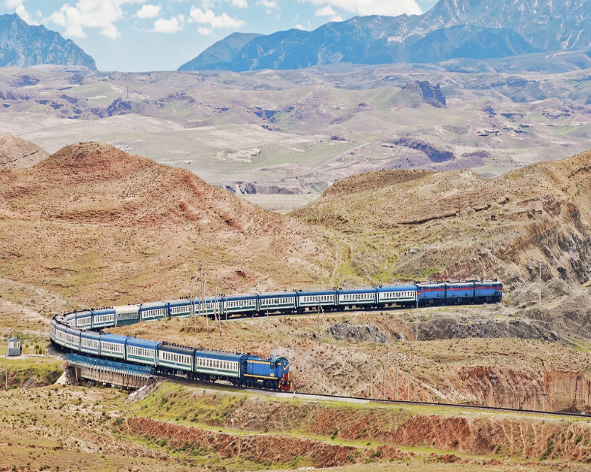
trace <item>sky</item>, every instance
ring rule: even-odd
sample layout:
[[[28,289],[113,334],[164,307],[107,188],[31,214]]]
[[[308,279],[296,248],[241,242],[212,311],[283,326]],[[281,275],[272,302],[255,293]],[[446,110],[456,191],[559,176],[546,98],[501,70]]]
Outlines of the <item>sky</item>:
[[[0,14],[17,13],[30,24],[42,25],[72,40],[95,59],[98,69],[105,71],[135,72],[173,70],[195,57],[212,44],[236,31],[266,34],[293,28],[312,30],[330,21],[342,21],[358,15],[382,15],[419,14],[431,8],[437,0],[175,0],[72,0],[66,3],[62,0],[0,0]]]

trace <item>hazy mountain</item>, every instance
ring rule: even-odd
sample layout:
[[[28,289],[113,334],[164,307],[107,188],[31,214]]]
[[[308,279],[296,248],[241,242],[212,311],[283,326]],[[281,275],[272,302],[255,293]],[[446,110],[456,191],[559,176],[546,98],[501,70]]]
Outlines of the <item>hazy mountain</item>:
[[[222,40],[218,41],[208,48],[195,58],[179,67],[178,71],[185,71],[209,69],[224,69],[230,67],[230,64],[243,47],[254,38],[261,36],[260,34],[252,33],[241,33],[237,32],[230,35]]]
[[[0,15],[0,67],[10,66],[25,67],[42,64],[85,66],[96,71],[96,64],[93,58],[87,54],[71,40],[64,39],[59,33],[48,30],[42,26],[31,26],[21,19],[17,14],[11,15]]]
[[[422,15],[390,17],[382,16],[356,17],[343,22],[328,23],[311,32],[298,30],[283,31],[255,38],[248,42],[243,47],[224,68],[239,71],[269,68],[274,69],[288,69],[343,62],[374,64],[405,62],[432,62],[461,57],[480,59],[513,56],[537,51],[568,50],[586,48],[591,44],[591,28],[586,28],[585,20],[591,16],[591,1],[553,0],[515,0],[511,3],[494,0],[440,0],[431,10]],[[231,42],[230,36],[218,43]],[[206,63],[195,68],[208,68]]]
[[[415,43],[408,47],[410,62],[419,63],[426,63],[458,58],[484,59],[505,57],[536,52],[540,52],[520,35],[512,30],[502,28],[486,28],[470,25],[460,25],[447,28],[443,28],[430,33]]]

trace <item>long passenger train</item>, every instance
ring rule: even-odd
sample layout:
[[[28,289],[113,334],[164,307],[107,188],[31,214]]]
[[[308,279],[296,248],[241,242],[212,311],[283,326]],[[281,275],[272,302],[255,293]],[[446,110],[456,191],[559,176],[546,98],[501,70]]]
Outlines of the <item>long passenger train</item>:
[[[78,311],[55,316],[50,323],[50,341],[61,350],[135,364],[153,366],[158,373],[180,375],[205,381],[228,380],[234,385],[272,389],[289,390],[292,384],[289,372],[289,361],[283,357],[260,358],[252,355],[200,349],[100,332],[102,329],[132,324],[137,322],[176,317],[186,317],[194,313],[212,317],[252,316],[257,315],[359,309],[378,309],[398,307],[418,307],[440,305],[458,305],[496,303],[502,301],[502,283],[496,280],[483,281],[421,283],[354,289],[340,289],[309,291],[297,291],[244,295],[224,296],[214,299],[183,299]]]

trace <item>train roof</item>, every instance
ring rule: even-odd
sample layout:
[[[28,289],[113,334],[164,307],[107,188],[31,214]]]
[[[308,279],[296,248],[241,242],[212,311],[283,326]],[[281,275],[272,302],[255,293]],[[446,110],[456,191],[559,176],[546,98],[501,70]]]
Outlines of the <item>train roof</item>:
[[[97,340],[101,338],[101,334],[93,331],[87,330],[82,330],[81,333],[81,337],[87,339],[92,339]]]
[[[416,290],[416,287],[417,288],[415,284],[394,284],[396,285],[381,286],[376,288],[380,292],[397,291],[401,291]]]
[[[339,288],[338,293],[346,294],[369,293],[367,292],[375,293],[377,288],[373,287],[368,287],[366,288],[362,288],[344,289],[340,289]]]
[[[242,300],[247,299],[249,300],[258,298],[258,294],[235,294],[223,297],[226,300]]]
[[[415,285],[420,288],[436,288],[434,287],[440,288],[444,288],[446,284],[445,282],[417,282]]]
[[[115,309],[111,307],[106,307],[104,308],[92,309],[93,314],[96,315],[109,314],[113,314],[115,313]]]
[[[167,302],[172,306],[177,306],[190,305],[191,302],[190,299],[176,299],[178,300],[174,300]]]
[[[138,338],[129,337],[127,341],[127,345],[129,346],[140,347],[150,349],[155,349],[162,343],[157,341],[146,340]]]
[[[105,333],[101,335],[101,341],[116,343],[123,344],[129,339],[131,339],[126,336],[117,335],[115,334]]]
[[[298,292],[298,295],[302,296],[302,295],[306,296],[307,295],[332,295],[336,294],[336,290],[306,290],[308,291],[304,291]]]
[[[140,309],[140,310],[144,311],[145,310],[157,308],[165,308],[167,305],[167,303],[162,301],[157,301],[159,302],[150,302],[141,304]]]
[[[190,355],[192,356],[195,350],[195,348],[188,347],[165,343],[161,343],[158,347],[159,351],[171,352],[179,354]]]
[[[297,294],[296,293],[295,291],[292,291],[288,292],[271,292],[258,294],[259,298],[268,298],[287,297],[293,297]]]
[[[207,350],[203,350],[197,349],[195,353],[195,357],[201,357],[215,359],[223,360],[240,361],[244,355],[244,354],[221,351]]]
[[[81,311],[75,312],[76,319],[77,318],[81,318],[85,317],[92,316],[92,312],[89,310],[83,310]]]

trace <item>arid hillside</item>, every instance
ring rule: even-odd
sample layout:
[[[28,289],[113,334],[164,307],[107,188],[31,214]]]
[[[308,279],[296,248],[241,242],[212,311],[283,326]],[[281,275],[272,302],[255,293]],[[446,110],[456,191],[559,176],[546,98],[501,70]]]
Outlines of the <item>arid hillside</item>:
[[[304,222],[328,227],[336,231],[333,244],[341,249],[338,263],[340,268],[334,278],[342,280],[355,273],[379,280],[404,279],[440,279],[498,277],[511,286],[540,280],[540,273],[545,282],[557,276],[576,286],[587,282],[591,265],[589,243],[591,236],[591,151],[561,161],[540,163],[517,170],[491,180],[483,178],[469,170],[442,172],[396,170],[363,174],[342,180],[331,187],[315,202],[293,213]]]
[[[0,135],[0,169],[5,168],[21,168],[31,166],[49,156],[49,154],[37,145],[28,141],[12,135]]]
[[[50,290],[85,305],[154,300],[189,294],[189,277],[195,274],[201,261],[207,274],[207,293],[249,289],[255,284],[264,289],[279,288],[296,283],[314,283],[329,273],[316,264],[320,244],[313,231],[294,220],[261,209],[224,191],[208,185],[189,171],[157,164],[148,159],[127,154],[110,146],[96,143],[79,143],[62,149],[31,168],[0,170],[0,243],[1,277]]]

